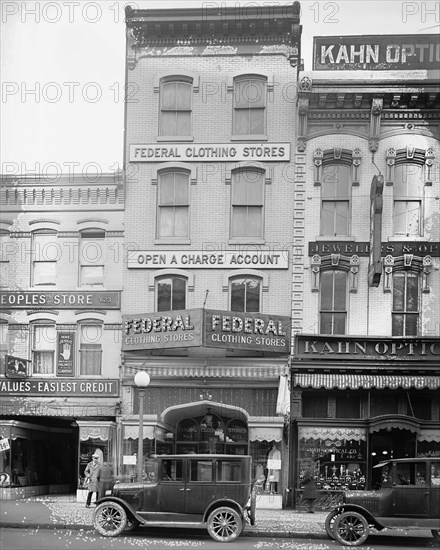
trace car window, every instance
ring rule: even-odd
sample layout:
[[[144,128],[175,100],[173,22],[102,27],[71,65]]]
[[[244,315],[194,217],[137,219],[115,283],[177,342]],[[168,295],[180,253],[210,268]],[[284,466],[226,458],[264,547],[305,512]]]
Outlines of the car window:
[[[183,481],[183,460],[173,459],[166,459],[162,461],[161,478],[162,481]]]
[[[216,478],[218,482],[227,482],[240,481],[241,475],[241,462],[237,460],[217,460],[217,474]]]
[[[212,460],[191,460],[190,463],[190,481],[207,482],[212,482]]]
[[[426,462],[422,462],[418,463],[396,463],[397,485],[407,486],[405,485],[426,485],[427,476],[426,473]]]
[[[436,462],[431,464],[431,484],[436,486],[440,486],[440,462]]]

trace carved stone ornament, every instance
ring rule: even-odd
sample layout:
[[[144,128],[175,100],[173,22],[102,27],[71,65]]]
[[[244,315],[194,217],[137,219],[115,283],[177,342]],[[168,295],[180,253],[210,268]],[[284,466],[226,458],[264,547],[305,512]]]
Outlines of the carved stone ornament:
[[[298,113],[301,115],[306,115],[308,114],[309,106],[309,100],[308,98],[300,97],[298,100]]]
[[[304,92],[311,91],[312,87],[312,80],[310,77],[306,76],[305,76],[300,80],[299,85],[299,90]]]
[[[372,107],[371,111],[373,115],[379,115],[382,113],[383,107],[383,98],[373,98],[372,101]]]
[[[302,153],[305,152],[307,144],[307,139],[304,137],[298,137],[297,142],[297,151]]]

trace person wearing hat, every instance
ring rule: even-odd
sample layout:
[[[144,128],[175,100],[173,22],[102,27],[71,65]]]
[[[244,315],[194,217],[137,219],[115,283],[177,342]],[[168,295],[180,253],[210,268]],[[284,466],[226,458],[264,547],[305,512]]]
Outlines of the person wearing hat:
[[[85,470],[86,483],[88,486],[88,492],[86,504],[86,507],[89,508],[91,503],[92,496],[95,491],[96,497],[95,504],[98,497],[99,489],[99,485],[101,470],[101,465],[99,462],[99,458],[98,454],[94,453],[92,457],[92,461],[88,464]]]

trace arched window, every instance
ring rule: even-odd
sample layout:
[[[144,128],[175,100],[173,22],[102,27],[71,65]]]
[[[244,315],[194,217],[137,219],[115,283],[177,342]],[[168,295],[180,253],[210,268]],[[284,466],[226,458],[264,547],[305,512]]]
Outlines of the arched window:
[[[183,77],[167,77],[160,80],[160,109],[159,132],[160,136],[185,136],[190,137],[192,132],[191,125],[192,99],[192,79]]]
[[[232,173],[231,208],[231,238],[262,238],[264,235],[263,225],[264,219],[264,194],[265,176],[263,171],[255,169],[249,169],[247,170],[237,170]]]
[[[420,164],[403,163],[395,165],[394,172],[394,202],[393,223],[394,227],[393,231],[394,235],[409,236],[418,236],[422,234],[422,201],[424,186],[423,176],[424,172],[424,167]]]
[[[320,278],[320,334],[346,334],[347,310],[347,271],[337,270],[327,270],[321,271]]]
[[[52,286],[56,285],[57,260],[60,254],[60,248],[57,239],[57,235],[56,231],[50,230],[40,230],[32,233],[32,251],[33,255],[32,286]]]
[[[180,276],[169,276],[165,277],[156,278],[156,296],[157,298],[156,311],[170,311],[186,309],[186,301],[187,279]]]
[[[256,75],[243,75],[234,79],[234,109],[233,132],[234,136],[264,136],[266,132],[266,118],[265,114],[267,89],[267,78]]]
[[[393,295],[392,318],[392,336],[417,336],[418,332],[420,300],[419,301],[420,291],[420,276],[418,272],[407,270],[401,270],[393,272]]]
[[[346,164],[324,164],[322,171],[321,215],[321,236],[349,236],[349,215],[350,211],[351,181],[351,177],[352,167]]]
[[[55,354],[57,342],[57,332],[55,323],[49,320],[42,320],[37,323],[32,323],[32,370],[34,375],[49,375],[53,376],[55,373]]]
[[[243,312],[260,312],[262,279],[257,277],[236,277],[230,279],[230,308],[232,311]]]
[[[170,237],[175,238],[189,237],[189,173],[181,171],[167,171],[159,173],[158,198],[157,232],[158,238]]]
[[[104,247],[105,231],[100,229],[88,229],[80,232],[80,286],[85,286],[102,287],[104,284],[104,273],[105,255]]]
[[[91,320],[83,322],[79,326],[79,332],[80,346],[79,350],[80,358],[80,376],[98,376],[102,374],[102,345],[103,327],[101,323]]]

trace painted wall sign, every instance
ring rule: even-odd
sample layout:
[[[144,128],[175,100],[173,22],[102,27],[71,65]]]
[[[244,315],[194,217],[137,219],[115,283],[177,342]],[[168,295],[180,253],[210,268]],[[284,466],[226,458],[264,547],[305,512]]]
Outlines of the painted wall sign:
[[[252,161],[264,162],[277,161],[290,161],[290,143],[265,143],[261,144],[249,143],[239,143],[233,144],[221,143],[211,144],[207,143],[197,144],[183,144],[179,143],[171,144],[163,144],[154,143],[150,144],[131,144],[129,151],[129,162],[160,162],[172,160],[176,161],[201,162],[229,162]]]
[[[74,342],[75,334],[71,333],[59,332],[58,335],[58,342],[57,365],[57,376],[74,376]]]
[[[381,360],[385,358],[391,360],[413,360],[418,361],[423,360],[439,362],[440,352],[440,338],[411,338],[407,337],[394,339],[361,337],[301,335],[296,337],[295,356],[300,359],[322,359],[339,361],[344,360]]]
[[[323,241],[309,242],[309,257],[316,254],[324,256],[330,254],[344,254],[348,255],[355,254],[361,257],[368,257],[370,254],[370,242],[357,242],[337,241],[334,240],[330,241]],[[390,255],[394,257],[402,256],[404,254],[413,254],[417,256],[422,257],[429,255],[435,257],[440,257],[440,242],[418,242],[402,241],[398,242],[394,241],[392,242],[382,242],[381,247],[381,256]]]
[[[186,269],[190,268],[205,269],[242,269],[245,267],[251,267],[257,269],[288,269],[289,265],[289,254],[287,250],[262,250],[258,251],[250,249],[242,251],[224,251],[220,252],[168,250],[132,251],[128,252],[128,268],[158,269],[159,268],[182,268]]]
[[[123,316],[123,338],[122,351],[139,350],[196,347],[204,346],[208,347],[282,353],[290,353],[290,317],[284,316],[275,316],[256,313],[247,313],[199,309],[164,312],[157,312],[132,316],[127,315]]]
[[[11,378],[27,378],[29,375],[28,368],[29,360],[9,355],[5,355],[6,371],[6,377]]]
[[[375,175],[373,178],[370,191],[370,240],[369,270],[368,272],[369,286],[373,287],[377,287],[380,283],[382,271],[381,246],[382,222],[383,196],[382,198],[384,179],[382,175]]]
[[[438,71],[440,60],[440,39],[438,34],[420,34],[416,35],[392,35],[336,36],[314,37],[313,70],[384,70],[433,70]]]
[[[120,309],[120,291],[0,291],[0,305],[6,308],[37,309],[41,308],[68,309]]]
[[[70,397],[74,396],[81,397],[93,397],[97,398],[104,397],[119,397],[119,379],[79,379],[75,378],[58,380],[53,378],[49,379],[40,379],[31,377],[25,380],[0,380],[0,396],[5,395],[37,395],[43,397],[63,396]]]

